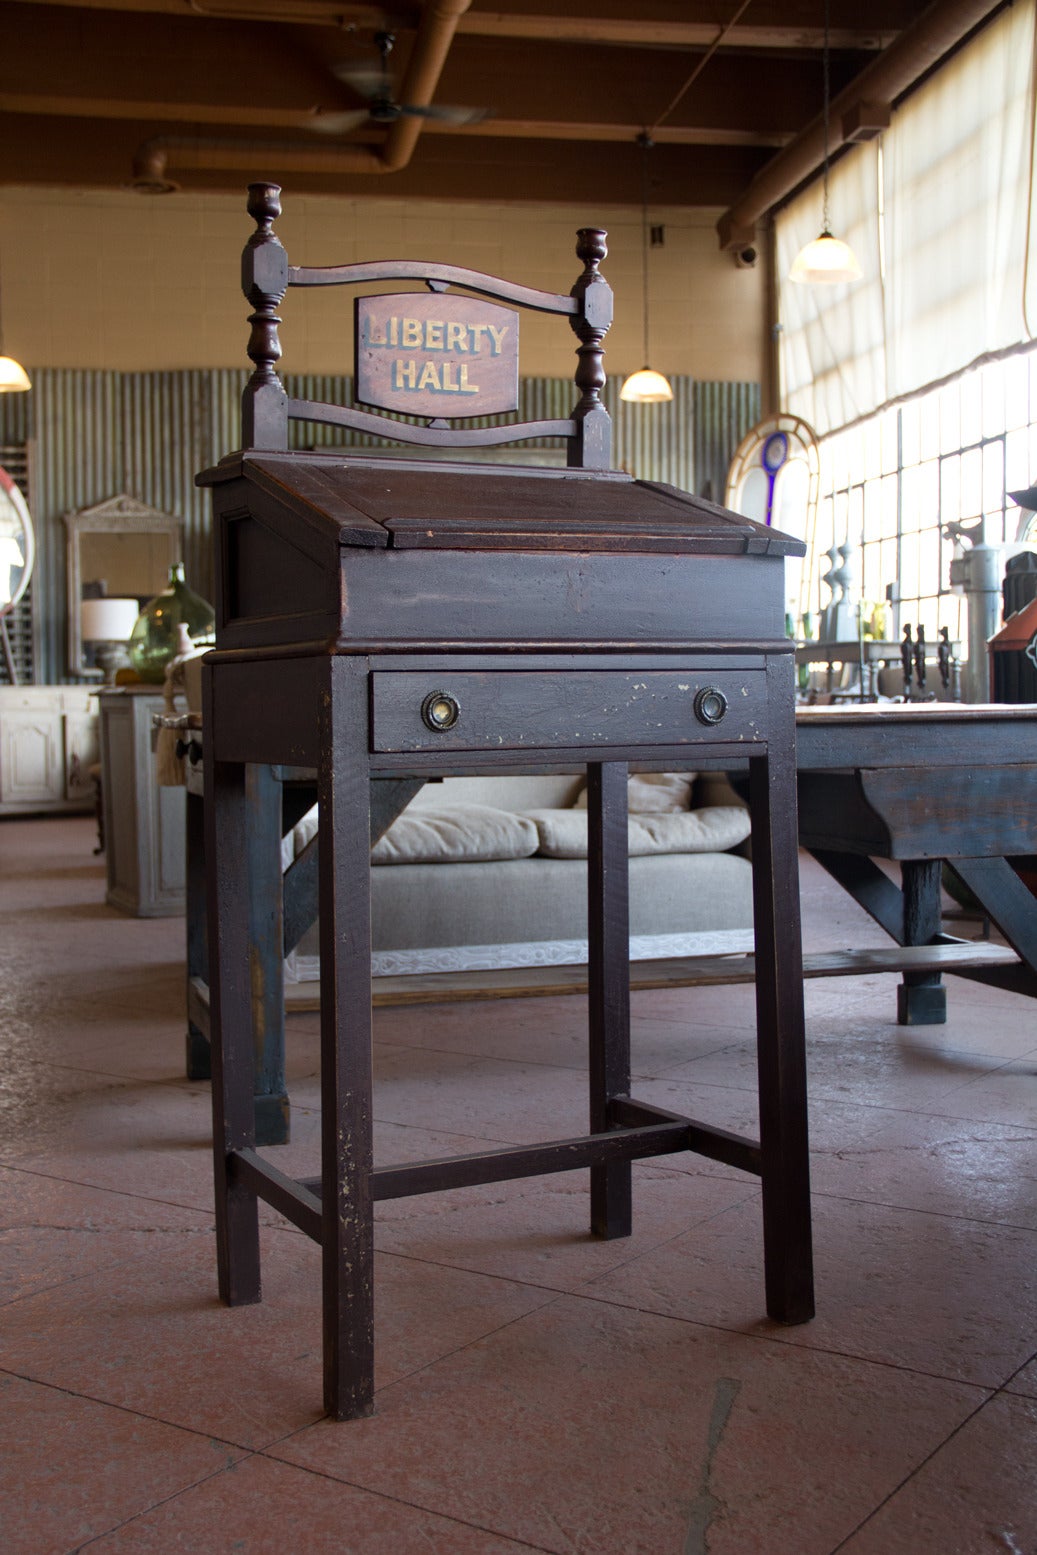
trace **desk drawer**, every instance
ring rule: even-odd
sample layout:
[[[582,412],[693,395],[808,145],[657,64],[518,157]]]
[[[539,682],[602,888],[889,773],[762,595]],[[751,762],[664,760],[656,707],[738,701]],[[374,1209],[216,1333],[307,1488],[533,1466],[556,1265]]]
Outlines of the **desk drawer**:
[[[631,673],[604,671],[570,673],[502,672],[376,672],[372,674],[372,751],[377,752],[442,751],[674,745],[759,742],[766,739],[766,673],[705,665],[701,668]]]

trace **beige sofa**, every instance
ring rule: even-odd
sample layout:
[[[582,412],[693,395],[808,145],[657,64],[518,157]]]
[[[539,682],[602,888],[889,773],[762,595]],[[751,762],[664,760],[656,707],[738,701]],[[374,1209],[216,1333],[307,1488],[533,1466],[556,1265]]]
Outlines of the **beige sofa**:
[[[586,810],[583,777],[533,775],[450,779],[426,785],[381,840],[372,855],[373,972],[380,975],[581,963],[586,960]],[[721,776],[659,774],[630,777],[629,798],[631,959],[745,951],[752,948],[751,867],[746,856],[749,816]],[[319,975],[316,925],[287,959],[288,979],[305,982]],[[285,839],[284,864],[302,851],[317,827],[315,810]]]

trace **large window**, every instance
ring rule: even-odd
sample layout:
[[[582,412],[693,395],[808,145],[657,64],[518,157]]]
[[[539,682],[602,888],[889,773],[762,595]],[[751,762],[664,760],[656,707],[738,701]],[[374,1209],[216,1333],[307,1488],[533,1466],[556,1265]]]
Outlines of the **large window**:
[[[853,244],[865,276],[856,286],[802,287],[785,281],[795,253],[820,230],[820,179],[775,216],[781,408],[812,425],[821,442],[820,501],[798,603],[801,614],[821,612],[832,598],[824,574],[848,568],[867,628],[877,613],[886,638],[920,624],[930,642],[944,626],[955,640],[967,639],[966,601],[950,587],[950,561],[961,545],[953,526],[991,544],[1016,539],[1021,513],[1006,494],[1037,480],[1037,87],[1034,0],[1018,0],[998,13],[950,60],[896,107],[882,138],[847,151],[830,169],[832,230]],[[881,615],[891,586],[900,597]]]
[[[820,179],[775,217],[782,410],[802,417],[822,436],[962,370],[1037,337],[1037,207],[1035,184],[1035,0],[1017,0],[896,109],[882,138],[849,150],[830,169],[830,202],[833,230],[854,247],[865,275],[855,286],[797,286],[786,279],[795,255],[820,230],[823,200]]]
[[[886,636],[899,632],[905,622],[923,626],[930,642],[945,625],[953,639],[965,637],[965,599],[951,589],[949,573],[956,540],[945,532],[946,525],[983,525],[977,536],[991,543],[1015,540],[1022,514],[1007,493],[1032,486],[1037,469],[1037,347],[964,373],[951,382],[824,438],[821,443],[821,495],[807,563],[801,611],[817,613],[829,602],[830,589],[822,580],[833,564],[827,552],[846,543],[865,622],[886,601],[887,585],[899,584],[899,611],[886,609]]]

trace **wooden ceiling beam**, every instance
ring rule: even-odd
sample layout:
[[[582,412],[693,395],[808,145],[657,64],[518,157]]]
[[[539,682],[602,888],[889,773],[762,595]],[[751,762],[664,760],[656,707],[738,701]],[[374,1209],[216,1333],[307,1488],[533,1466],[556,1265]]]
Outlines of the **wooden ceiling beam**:
[[[488,118],[473,124],[458,125],[429,120],[424,133],[434,135],[449,134],[497,139],[521,139],[623,143],[637,144],[644,125],[629,123],[592,123]],[[703,126],[674,126],[662,125],[652,129],[652,141],[657,144],[708,146],[782,147],[793,137],[789,132]]]
[[[471,11],[458,31],[488,38],[662,48],[698,51],[714,44],[724,27],[708,21],[655,21],[649,18],[610,19],[589,15],[542,16],[536,15],[505,15]],[[723,48],[737,50],[800,52],[819,52],[823,46],[823,28],[779,25],[759,26],[739,22],[723,35]],[[868,52],[881,50],[898,34],[865,27],[841,27],[830,32],[830,46],[834,49]]]
[[[607,159],[590,143],[476,139],[466,140],[462,158],[443,137],[423,135],[410,165],[386,181],[339,169],[333,147],[309,139],[282,150],[258,142],[241,141],[234,155],[229,145],[191,159],[211,164],[191,170],[190,189],[242,194],[248,182],[265,179],[283,182],[294,191],[360,197],[381,194],[405,200],[475,200],[573,204],[573,189],[579,189],[579,208],[593,218],[595,210],[640,204],[643,157],[634,143],[613,146]],[[127,127],[134,145],[149,135],[148,123],[0,116],[0,183],[28,183],[81,188],[115,188],[128,186]],[[651,197],[655,205],[724,207],[745,186],[769,154],[766,149],[725,145],[689,147],[660,144],[653,154]]]
[[[297,108],[189,101],[157,102],[151,99],[81,97],[0,91],[0,113],[81,119],[102,119],[207,124],[258,130],[283,129],[308,130],[323,134],[336,122],[338,110],[316,104]]]
[[[458,33],[489,38],[697,50],[713,45],[724,24],[714,18],[716,6],[701,5],[702,17],[675,19],[668,14],[651,15],[652,6],[631,0],[616,9],[630,14],[604,15],[597,6],[592,13],[501,9],[473,9],[459,22]],[[421,12],[420,0],[394,0],[391,8],[374,4],[352,4],[344,0],[279,0],[19,0],[24,5],[168,15],[234,23],[277,23],[293,26],[323,26],[345,31],[372,31],[385,27],[388,19],[395,28],[416,28]],[[724,48],[755,51],[818,52],[823,47],[823,27],[813,22],[751,19],[734,25],[724,38]],[[834,21],[829,37],[832,49],[872,53],[887,47],[901,28],[887,17],[870,23]],[[684,13],[697,7],[682,6]],[[662,6],[663,14],[674,8]]]

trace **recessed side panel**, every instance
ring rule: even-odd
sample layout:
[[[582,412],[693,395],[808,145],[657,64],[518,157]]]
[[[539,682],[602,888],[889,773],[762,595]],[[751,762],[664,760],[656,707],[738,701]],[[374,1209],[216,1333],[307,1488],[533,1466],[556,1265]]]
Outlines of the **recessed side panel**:
[[[764,556],[721,557],[635,553],[624,554],[392,549],[386,552],[343,551],[342,641],[435,647],[443,644],[595,647],[642,647],[718,643],[755,644],[785,640],[783,558]]]

